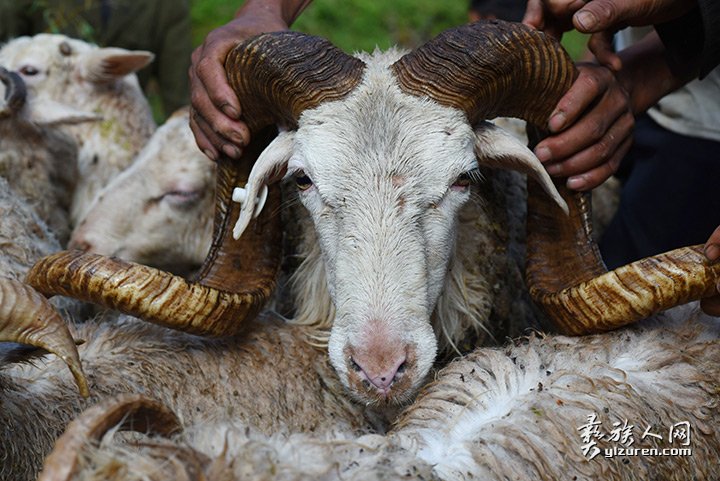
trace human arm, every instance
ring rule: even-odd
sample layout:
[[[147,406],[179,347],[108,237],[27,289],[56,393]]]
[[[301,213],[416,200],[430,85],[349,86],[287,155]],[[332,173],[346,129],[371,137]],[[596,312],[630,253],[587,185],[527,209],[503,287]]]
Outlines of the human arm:
[[[250,141],[250,133],[246,124],[242,119],[242,108],[237,97],[227,81],[224,65],[225,58],[230,50],[239,42],[258,33],[286,30],[310,2],[310,0],[247,0],[239,10],[232,21],[210,32],[202,45],[193,51],[189,73],[191,94],[191,112],[190,125],[199,148],[211,159],[216,160],[222,153],[232,158],[239,158],[243,147]]]

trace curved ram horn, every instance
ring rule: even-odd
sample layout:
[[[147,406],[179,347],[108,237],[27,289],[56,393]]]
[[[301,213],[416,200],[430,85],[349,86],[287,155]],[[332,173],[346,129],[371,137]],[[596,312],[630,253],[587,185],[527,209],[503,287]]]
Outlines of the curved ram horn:
[[[0,278],[0,340],[30,345],[47,351],[57,356],[63,360],[71,371],[82,397],[89,397],[88,384],[80,362],[75,343],[64,321],[47,300],[29,286],[10,278]]]
[[[82,450],[89,444],[98,444],[106,433],[117,425],[121,431],[134,431],[142,433],[169,436],[182,431],[181,423],[173,412],[158,402],[137,394],[120,396],[106,400],[88,409],[68,425],[64,434],[56,441],[54,449],[45,460],[38,481],[68,481],[74,479],[79,467]]]
[[[700,246],[681,249],[636,262],[608,273],[590,234],[589,201],[582,195],[557,187],[572,211],[569,219],[535,182],[529,180],[528,199],[527,280],[531,295],[561,331],[570,334],[583,334],[614,329],[678,304],[713,295],[720,275],[720,266],[708,266]],[[441,104],[462,109],[472,124],[497,116],[512,116],[522,118],[543,129],[551,112],[577,75],[571,60],[555,40],[522,25],[498,21],[476,23],[445,32],[418,49],[401,58],[393,66],[401,88],[409,94],[429,97]]]
[[[27,282],[45,295],[61,294],[97,303],[165,326],[203,335],[228,335],[238,333],[243,327],[243,320],[256,314],[273,289],[281,257],[281,228],[279,214],[280,194],[277,188],[270,189],[266,207],[238,242],[232,239],[233,219],[238,218],[240,206],[231,202],[233,187],[244,185],[254,162],[275,135],[275,123],[294,127],[302,111],[326,101],[339,99],[348,94],[361,80],[364,64],[342,52],[325,40],[293,32],[278,32],[255,37],[239,45],[228,55],[226,66],[230,83],[238,95],[253,138],[239,162],[226,159],[218,161],[215,225],[212,246],[196,283],[161,271],[100,256],[75,252],[62,252],[39,261],[28,274]]]
[[[8,117],[21,109],[25,103],[27,94],[25,84],[21,77],[16,72],[11,72],[0,66],[0,80],[5,86],[5,94],[4,103],[0,107],[0,118]]]
[[[392,67],[402,90],[409,94],[429,97],[444,105],[461,109],[466,113],[471,124],[476,125],[479,121],[501,116],[522,118],[536,125],[545,125],[556,103],[573,82],[576,72],[568,55],[556,41],[540,32],[535,31],[521,24],[493,20],[466,25],[444,32],[412,52],[400,58]]]
[[[720,264],[710,265],[704,255],[702,245],[681,248],[640,260],[608,272],[592,237],[590,197],[588,193],[573,192],[556,182],[558,189],[571,209],[570,218],[559,212],[535,182],[528,181],[527,259],[526,276],[531,297],[539,303],[561,332],[574,335],[602,332],[618,328],[677,305],[715,295],[720,276]]]

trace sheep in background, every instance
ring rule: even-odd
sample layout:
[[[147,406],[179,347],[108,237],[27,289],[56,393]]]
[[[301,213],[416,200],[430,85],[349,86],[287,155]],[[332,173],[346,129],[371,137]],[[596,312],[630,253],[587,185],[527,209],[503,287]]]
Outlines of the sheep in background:
[[[606,479],[612,481],[647,479],[665,481],[690,479],[715,480],[720,474],[716,459],[720,443],[719,383],[720,375],[720,329],[715,321],[695,315],[676,321],[661,317],[621,331],[584,337],[544,336],[533,335],[503,348],[480,348],[445,367],[402,414],[388,435],[349,435],[347,431],[266,434],[238,417],[220,418],[210,423],[190,424],[177,420],[157,436],[135,445],[123,443],[113,427],[121,420],[170,419],[172,410],[136,397],[110,400],[81,415],[58,442],[39,480],[114,481],[178,479],[236,480],[244,479],[283,480],[388,479],[496,480],[517,479]],[[657,452],[633,453],[628,449],[657,449]],[[691,449],[670,456],[670,448]],[[288,379],[288,389],[295,389],[295,383]]]
[[[88,213],[73,231],[70,246],[165,269],[175,273],[187,273],[198,268],[205,258],[211,244],[215,179],[215,164],[202,154],[197,147],[188,124],[188,109],[182,109],[174,114],[153,135],[131,166],[115,178],[101,191],[88,208]]]
[[[2,145],[0,152],[0,177],[6,179],[12,189],[32,206],[43,221],[48,224],[63,245],[69,237],[68,214],[77,174],[77,146],[69,135],[61,131],[63,127],[99,119],[96,114],[83,112],[43,97],[27,94],[22,78],[14,72],[9,72],[0,66],[0,124],[0,141]]]
[[[40,95],[80,110],[102,116],[102,122],[83,124],[66,128],[78,144],[78,180],[71,207],[71,223],[76,226],[84,215],[88,206],[99,190],[111,179],[129,165],[155,129],[150,107],[133,73],[152,61],[152,54],[142,51],[131,51],[115,48],[102,48],[58,34],[39,34],[32,37],[20,37],[12,40],[0,48],[0,64],[19,73],[25,81],[32,95]]]

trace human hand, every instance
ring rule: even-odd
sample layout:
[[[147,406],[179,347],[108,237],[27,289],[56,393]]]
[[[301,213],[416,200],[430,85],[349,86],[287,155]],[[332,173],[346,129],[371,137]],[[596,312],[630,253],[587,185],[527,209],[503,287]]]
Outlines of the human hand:
[[[631,145],[634,120],[628,93],[608,68],[592,64],[578,64],[579,75],[576,81],[558,103],[548,122],[548,129],[551,135],[540,142],[535,148],[535,153],[551,176],[568,177],[567,188],[583,191],[598,186],[614,173]]]
[[[622,66],[619,58],[612,50],[612,36],[616,31],[629,25],[634,26],[650,25],[668,21],[687,13],[698,3],[694,0],[634,0],[630,1],[608,0],[529,0],[523,22],[533,27],[560,38],[561,34],[574,26],[579,32],[593,34],[587,45],[600,63],[618,72]]]
[[[241,156],[243,147],[248,144],[250,137],[249,129],[241,119],[242,110],[238,98],[228,83],[224,66],[225,59],[229,51],[241,41],[259,33],[286,30],[288,26],[281,17],[269,14],[266,10],[250,10],[245,12],[241,11],[234,20],[210,32],[202,45],[195,49],[192,55],[189,73],[191,93],[191,107],[190,126],[200,149],[212,160],[217,160],[221,152],[229,157],[237,159]]]
[[[707,258],[711,263],[716,263],[720,258],[720,227],[717,227],[705,244],[704,251]],[[720,316],[720,281],[716,287],[717,295],[701,300],[701,309],[707,314],[713,316]]]

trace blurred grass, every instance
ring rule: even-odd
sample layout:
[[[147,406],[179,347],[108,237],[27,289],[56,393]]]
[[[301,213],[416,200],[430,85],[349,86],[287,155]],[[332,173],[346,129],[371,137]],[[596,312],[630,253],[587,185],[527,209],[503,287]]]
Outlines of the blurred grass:
[[[446,29],[466,23],[469,0],[395,0],[391,2],[381,2],[377,0],[314,0],[291,28],[295,30],[327,38],[338,47],[349,53],[360,51],[371,51],[377,47],[385,49],[393,45],[414,48]],[[191,0],[191,17],[193,46],[200,45],[210,31],[230,21],[242,3],[225,0]],[[569,32],[564,37],[562,43],[573,59],[580,59],[587,39],[577,32]]]
[[[396,44],[404,47],[413,48],[444,30],[467,22],[468,0],[395,0],[391,2],[382,2],[375,0],[314,0],[292,27],[292,29],[327,38],[343,50],[350,53],[360,50],[371,51],[376,47],[384,49]],[[191,0],[191,13],[193,44],[200,45],[208,32],[232,19],[241,2],[229,2],[225,0]],[[584,49],[585,37],[575,32],[569,32],[563,40],[563,44],[573,58],[579,58]]]

